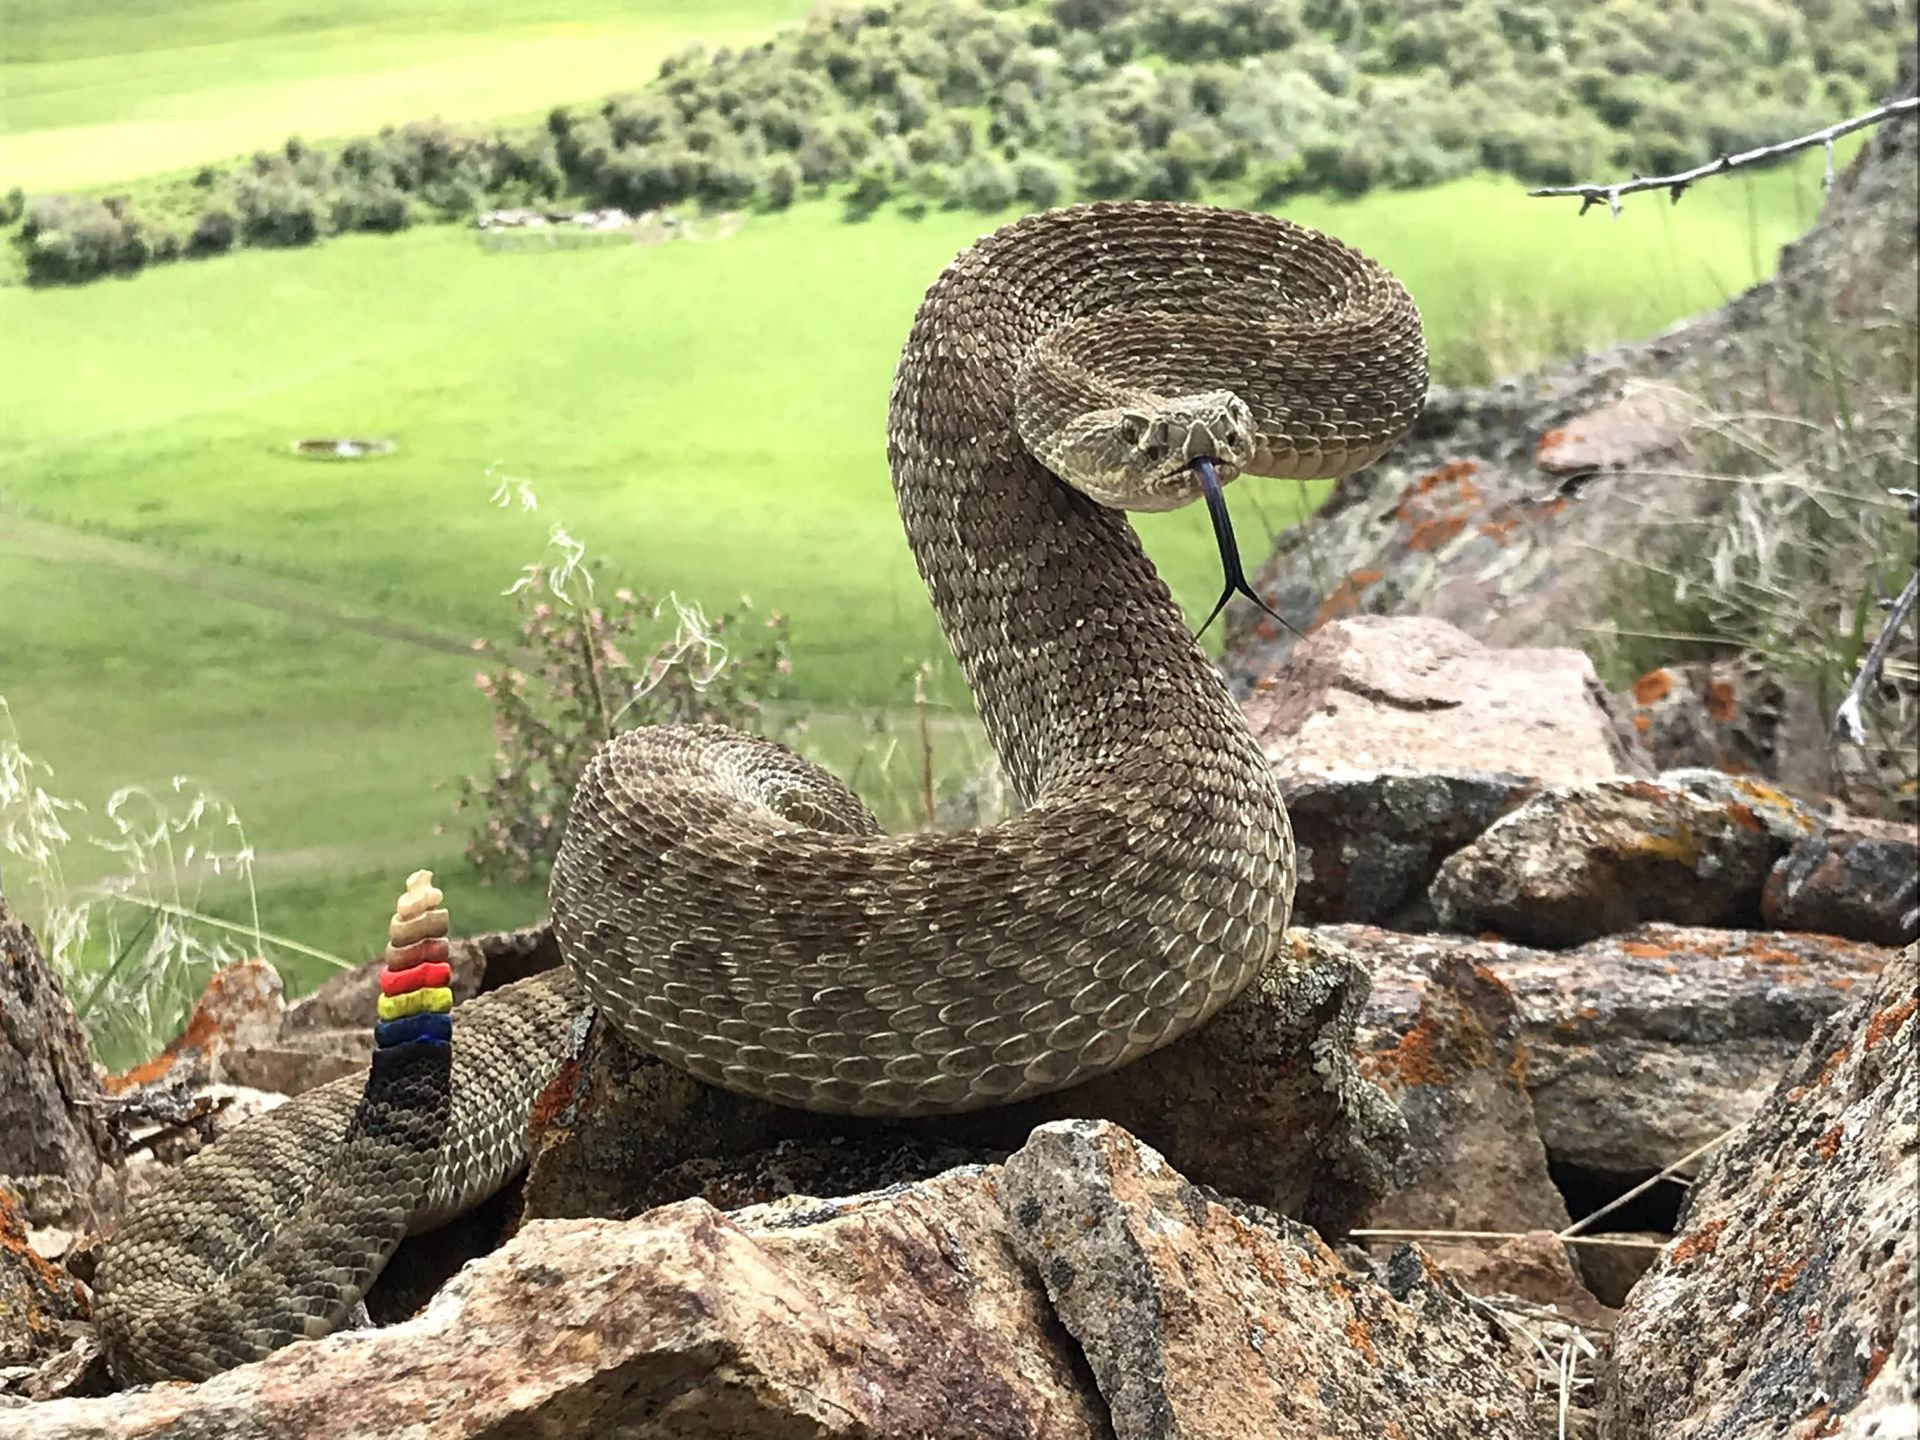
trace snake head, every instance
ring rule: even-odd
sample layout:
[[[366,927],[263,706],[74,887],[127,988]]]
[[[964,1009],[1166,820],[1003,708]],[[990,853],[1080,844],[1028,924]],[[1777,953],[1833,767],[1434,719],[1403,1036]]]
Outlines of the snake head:
[[[1063,480],[1098,503],[1120,510],[1161,511],[1179,508],[1202,495],[1191,466],[1194,459],[1212,459],[1223,481],[1234,477],[1254,454],[1255,430],[1249,406],[1231,391],[1218,390],[1166,398],[1146,397],[1129,404],[1082,412],[1034,447],[1036,455]]]

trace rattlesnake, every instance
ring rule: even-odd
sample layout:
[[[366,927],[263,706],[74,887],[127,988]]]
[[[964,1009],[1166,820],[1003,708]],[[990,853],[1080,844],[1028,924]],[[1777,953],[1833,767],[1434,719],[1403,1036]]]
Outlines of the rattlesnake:
[[[1144,1055],[1209,1018],[1269,961],[1289,914],[1296,862],[1285,810],[1267,760],[1120,511],[1182,506],[1240,472],[1296,478],[1338,475],[1374,460],[1408,428],[1425,395],[1426,362],[1417,309],[1397,280],[1340,242],[1268,215],[1137,201],[1072,207],[1018,219],[962,252],[930,287],[906,340],[890,397],[888,457],[906,538],[1024,812],[991,830],[887,836],[846,786],[775,744],[710,726],[640,729],[603,746],[580,783],[551,882],[552,924],[569,967],[463,1005],[452,1056],[412,1042],[370,1076],[304,1095],[199,1155],[123,1226],[100,1265],[99,1322],[112,1364],[126,1378],[204,1375],[339,1324],[399,1239],[478,1201],[523,1162],[524,1118],[588,992],[632,1042],[712,1083],[809,1110],[904,1115],[991,1105],[1066,1086]]]

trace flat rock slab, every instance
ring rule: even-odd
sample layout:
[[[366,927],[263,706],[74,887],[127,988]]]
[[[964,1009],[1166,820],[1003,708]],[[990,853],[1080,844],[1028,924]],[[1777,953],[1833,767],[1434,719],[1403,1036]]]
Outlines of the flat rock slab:
[[[1755,1112],[1804,1040],[1871,982],[1893,952],[1821,935],[1651,925],[1563,952],[1507,950],[1486,963],[1514,993],[1526,1031],[1529,1093],[1551,1158],[1603,1174],[1637,1178],[1670,1165]]]
[[[1364,616],[1330,623],[1306,638],[1246,703],[1249,721],[1281,777],[1412,767],[1428,773],[1508,772],[1553,786],[1634,773],[1639,768],[1606,708],[1606,694],[1585,654],[1570,648],[1493,649],[1444,621],[1415,617]]]
[[[1312,1230],[1204,1193],[1122,1129],[1102,1121],[1044,1125],[1004,1166],[1000,1189],[1009,1232],[1087,1358],[1121,1440],[1342,1440],[1535,1437],[1543,1433],[1529,1413],[1531,1392],[1513,1359],[1449,1281],[1424,1267],[1412,1250],[1397,1267],[1400,1283],[1389,1289],[1348,1271]]]
[[[1920,1185],[1920,998],[1914,947],[1889,962],[1878,981],[1811,1037],[1762,1109],[1711,1159],[1691,1193],[1682,1234],[1629,1297],[1616,1331],[1602,1432],[1612,1440],[1704,1440],[1722,1437],[1911,1436],[1920,1413],[1920,1261],[1915,1224]]]

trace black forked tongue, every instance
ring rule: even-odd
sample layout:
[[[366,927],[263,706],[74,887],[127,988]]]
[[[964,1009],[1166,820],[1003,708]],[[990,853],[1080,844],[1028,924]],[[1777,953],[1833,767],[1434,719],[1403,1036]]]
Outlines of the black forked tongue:
[[[1204,634],[1232,596],[1237,593],[1251,600],[1263,611],[1298,636],[1300,632],[1262,600],[1245,578],[1225,499],[1212,457],[1199,457],[1189,463],[1199,479],[1212,522],[1224,573],[1223,589],[1213,609],[1196,634]]]

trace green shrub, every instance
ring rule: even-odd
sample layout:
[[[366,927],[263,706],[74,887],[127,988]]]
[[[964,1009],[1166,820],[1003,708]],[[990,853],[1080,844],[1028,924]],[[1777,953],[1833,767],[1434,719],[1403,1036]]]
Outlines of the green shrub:
[[[0,225],[11,225],[23,218],[26,206],[26,197],[20,186],[13,186],[0,199]]]

